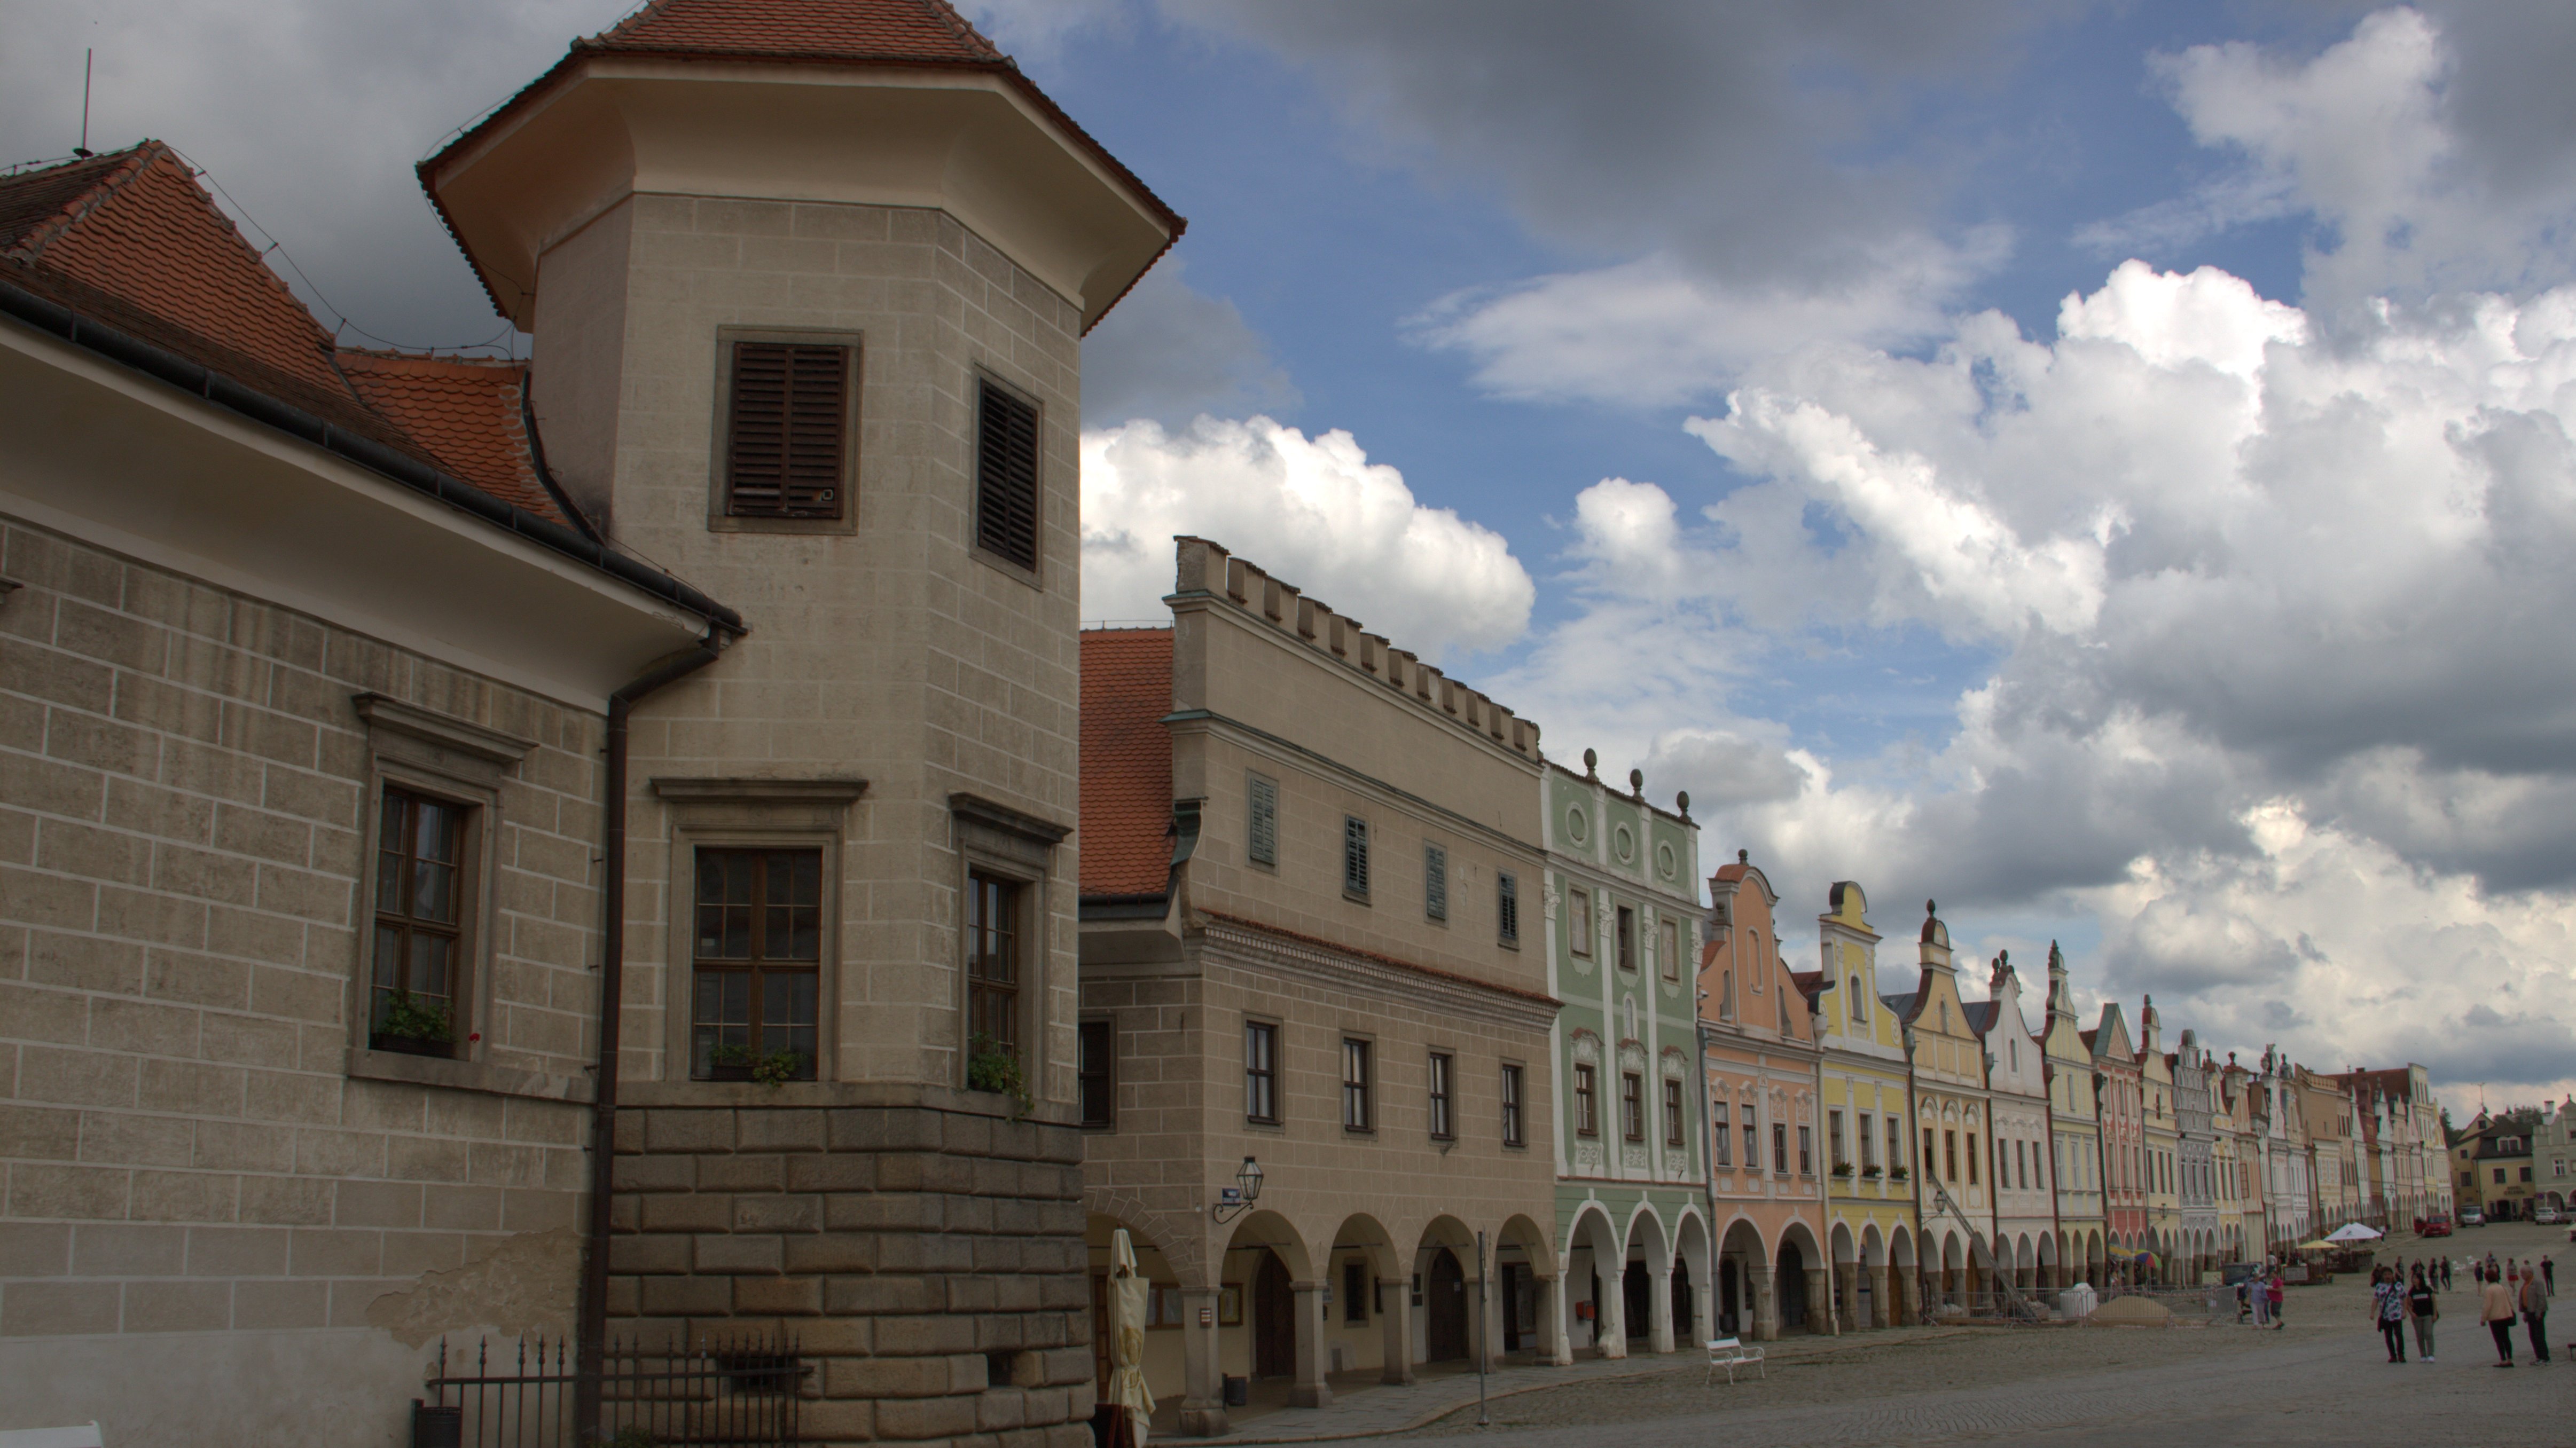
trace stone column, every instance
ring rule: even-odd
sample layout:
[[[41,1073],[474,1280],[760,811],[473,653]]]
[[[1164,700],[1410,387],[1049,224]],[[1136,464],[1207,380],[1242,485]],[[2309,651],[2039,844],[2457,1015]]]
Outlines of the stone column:
[[[1295,1323],[1294,1377],[1288,1400],[1291,1407],[1320,1408],[1329,1405],[1333,1396],[1325,1377],[1328,1365],[1324,1343],[1326,1283],[1319,1282],[1297,1282],[1293,1284]]]
[[[1535,1286],[1539,1338],[1538,1353],[1540,1361],[1555,1366],[1569,1366],[1572,1362],[1569,1327],[1566,1320],[1567,1294],[1562,1290],[1566,1278],[1562,1270],[1557,1277],[1537,1279]]]
[[[1752,1306],[1753,1330],[1750,1335],[1757,1341],[1768,1342],[1778,1338],[1780,1330],[1774,1286],[1775,1266],[1767,1262],[1756,1265],[1748,1264],[1754,1300]]]
[[[1831,1331],[1828,1316],[1833,1310],[1829,1295],[1832,1289],[1832,1275],[1824,1265],[1805,1268],[1807,1284],[1807,1320],[1805,1326],[1810,1334],[1822,1334]]]
[[[1659,1355],[1670,1355],[1675,1349],[1675,1325],[1672,1309],[1672,1266],[1667,1262],[1657,1269],[1650,1266],[1649,1311],[1650,1352]]]
[[[1411,1359],[1412,1342],[1409,1283],[1403,1278],[1384,1280],[1386,1306],[1380,1314],[1383,1364],[1381,1382],[1392,1385],[1405,1385],[1415,1381]]]
[[[1222,1370],[1216,1311],[1219,1293],[1216,1289],[1183,1287],[1181,1294],[1183,1313],[1184,1395],[1179,1416],[1179,1433],[1188,1436],[1220,1436],[1230,1431],[1230,1422],[1223,1405]],[[1205,1327],[1200,1324],[1202,1310],[1207,1314]]]
[[[1593,1274],[1599,1285],[1600,1308],[1594,1327],[1597,1356],[1617,1360],[1627,1357],[1627,1327],[1625,1320],[1624,1262],[1618,1263],[1619,1275],[1603,1273],[1596,1254]]]
[[[1866,1268],[1870,1276],[1872,1307],[1869,1326],[1873,1328],[1888,1328],[1895,1320],[1896,1306],[1889,1295],[1898,1276],[1885,1265]]]

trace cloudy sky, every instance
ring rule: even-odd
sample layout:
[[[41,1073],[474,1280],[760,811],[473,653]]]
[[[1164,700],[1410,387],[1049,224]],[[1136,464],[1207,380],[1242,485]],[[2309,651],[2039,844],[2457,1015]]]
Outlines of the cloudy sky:
[[[1747,847],[1782,891],[1792,950],[1806,951],[1830,880],[1860,880],[1900,956],[1926,896],[1982,956],[2008,947],[2034,980],[2050,939],[2064,941],[2087,1004],[2153,992],[2166,1021],[2252,1057],[2276,1041],[2315,1066],[2424,1061],[2455,1103],[2528,1099],[2576,1085],[2576,452],[2576,15],[2562,0],[2465,0],[2394,9],[2326,0],[1544,3],[1529,0],[981,0],[967,7],[1061,103],[1192,219],[1188,239],[1086,344],[1086,616],[1152,617],[1178,530],[1218,536],[1544,723],[1549,751],[1691,794],[1711,861]],[[62,155],[78,136],[81,48],[98,48],[93,146],[159,135],[205,166],[292,283],[357,341],[485,343],[499,327],[412,185],[410,163],[624,9],[626,0],[0,1],[0,160]]]

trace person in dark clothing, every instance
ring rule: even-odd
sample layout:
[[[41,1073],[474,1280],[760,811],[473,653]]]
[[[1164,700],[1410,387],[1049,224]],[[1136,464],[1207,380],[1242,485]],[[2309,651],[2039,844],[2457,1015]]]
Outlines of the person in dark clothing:
[[[2406,1307],[2405,1289],[2393,1268],[2378,1267],[2373,1270],[2371,1307],[2374,1321],[2382,1333],[2389,1363],[2402,1365],[2406,1360],[2404,1327]]]
[[[2435,1361],[2435,1323],[2439,1316],[2437,1295],[2429,1284],[2424,1266],[2417,1264],[2406,1294],[2406,1309],[2413,1323],[2419,1360],[2428,1364]]]
[[[2541,1260],[2540,1267],[2548,1295],[2554,1296],[2554,1262],[2552,1258],[2546,1256]]]
[[[2535,1364],[2546,1364],[2551,1360],[2545,1344],[2547,1294],[2540,1277],[2527,1271],[2522,1279],[2519,1303]]]
[[[2452,1290],[2453,1284],[2453,1264],[2451,1259],[2444,1257],[2440,1262],[2441,1286],[2444,1291]]]

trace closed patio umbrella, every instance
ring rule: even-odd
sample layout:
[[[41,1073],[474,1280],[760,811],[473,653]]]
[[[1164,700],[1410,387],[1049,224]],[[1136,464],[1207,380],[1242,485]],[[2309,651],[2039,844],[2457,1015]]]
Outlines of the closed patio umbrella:
[[[1143,1377],[1142,1360],[1150,1301],[1150,1284],[1138,1271],[1128,1230],[1120,1228],[1114,1231],[1112,1246],[1113,1263],[1109,1294],[1111,1371],[1107,1393],[1108,1404],[1118,1411],[1112,1425],[1110,1448],[1144,1448],[1154,1402]]]

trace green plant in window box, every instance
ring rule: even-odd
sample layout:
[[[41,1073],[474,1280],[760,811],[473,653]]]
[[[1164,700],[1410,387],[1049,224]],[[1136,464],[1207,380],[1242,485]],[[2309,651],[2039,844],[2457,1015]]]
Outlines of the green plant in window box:
[[[373,1032],[372,1047],[421,1054],[443,1054],[454,1038],[454,1027],[448,1007],[434,1000],[418,998],[404,990],[390,992]]]
[[[1860,1174],[1863,1178],[1875,1179],[1881,1177],[1883,1173],[1882,1168],[1875,1164],[1862,1167]]]
[[[1909,1176],[1908,1169],[1900,1165],[1889,1167],[1888,1176],[1891,1181],[1901,1182],[1907,1180]]]
[[[715,1079],[748,1079],[776,1088],[800,1076],[806,1065],[805,1055],[791,1050],[760,1051],[746,1044],[726,1043],[714,1046],[710,1051],[709,1062]]]
[[[1835,1163],[1831,1169],[1831,1175],[1837,1178],[1850,1178],[1853,1174],[1853,1167],[1848,1163]]]
[[[1020,1057],[1004,1043],[982,1033],[977,1033],[971,1038],[967,1072],[968,1089],[1008,1094],[1015,1104],[1014,1118],[1024,1116],[1034,1107]]]

